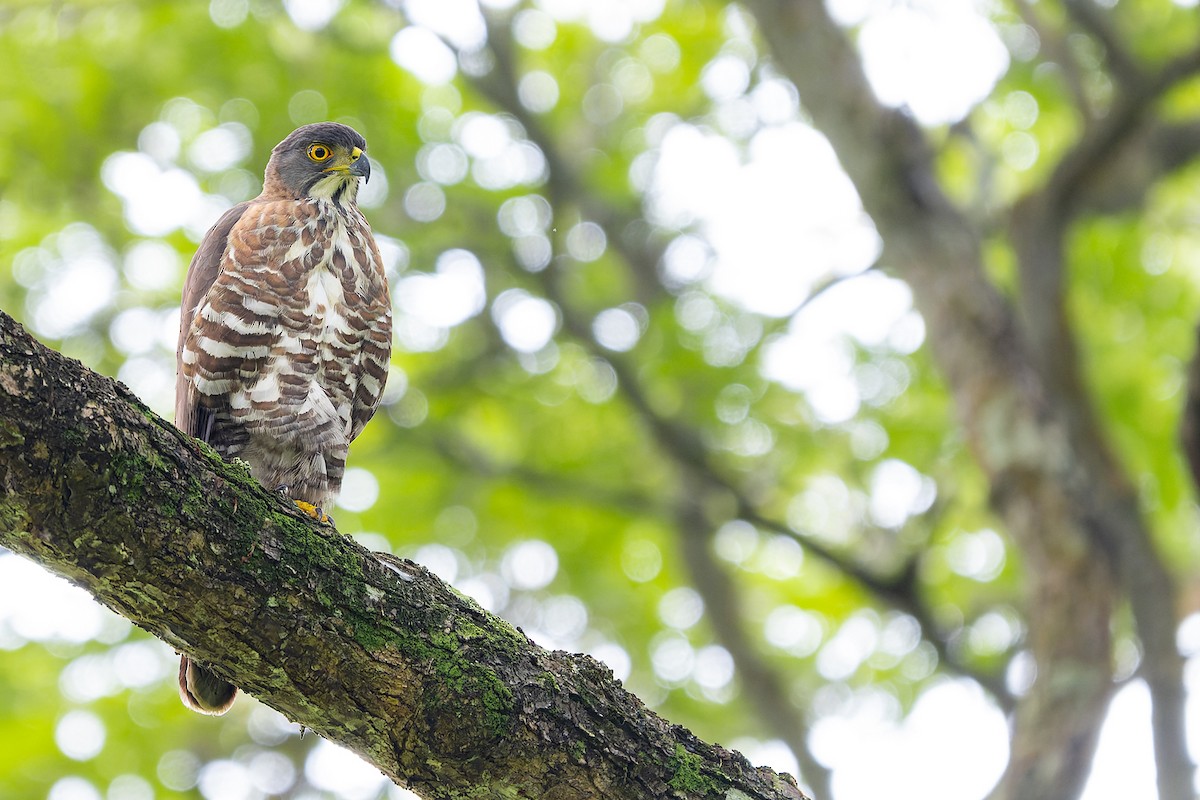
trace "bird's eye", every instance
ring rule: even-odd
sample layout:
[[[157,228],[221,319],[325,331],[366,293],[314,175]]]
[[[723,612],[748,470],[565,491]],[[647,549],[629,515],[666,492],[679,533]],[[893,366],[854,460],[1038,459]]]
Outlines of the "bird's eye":
[[[331,148],[322,144],[313,144],[308,148],[307,153],[308,157],[315,162],[322,162],[328,160],[333,154]]]

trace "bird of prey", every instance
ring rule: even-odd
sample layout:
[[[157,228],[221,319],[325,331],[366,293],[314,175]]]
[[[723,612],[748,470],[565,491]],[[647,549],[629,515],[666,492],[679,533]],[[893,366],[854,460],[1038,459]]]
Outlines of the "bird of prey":
[[[370,227],[355,203],[360,180],[371,176],[364,138],[352,128],[338,123],[318,123],[298,128],[275,147],[266,167],[263,190],[258,196],[227,211],[207,233],[190,265],[183,290],[177,355],[176,426],[211,445],[223,458],[245,460],[254,476],[267,487],[286,493],[302,510],[321,521],[339,492],[349,447],[376,410],[386,380],[391,346],[391,305],[382,261]],[[236,687],[182,655],[178,681],[184,704],[201,713],[222,714],[234,703]]]

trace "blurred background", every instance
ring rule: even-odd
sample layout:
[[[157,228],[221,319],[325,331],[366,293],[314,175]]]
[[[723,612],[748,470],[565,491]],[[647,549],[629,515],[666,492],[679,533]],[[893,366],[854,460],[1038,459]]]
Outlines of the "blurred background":
[[[709,0],[215,0],[208,2],[6,2],[0,4],[0,306],[47,344],[124,383],[169,419],[180,286],[195,246],[223,210],[258,193],[269,149],[298,125],[331,118],[365,134],[374,171],[359,200],[378,237],[394,293],[396,348],[382,408],[353,449],[336,517],[339,529],[369,547],[415,559],[547,647],[592,653],[660,715],[798,778],[820,800],[906,795],[964,800],[986,796],[1009,763],[1010,715],[1033,680],[1021,549],[989,507],[990,482],[970,453],[908,285],[892,274],[874,221],[760,36],[762,20],[740,5]],[[174,651],[36,566],[0,550],[0,797],[63,800],[411,798],[372,768],[247,697],[219,720],[188,713],[176,699]],[[1147,63],[1198,36],[1193,0],[1114,5],[1042,0],[829,0],[825,8],[854,44],[878,101],[905,110],[927,133],[941,184],[983,229],[988,273],[1005,292],[1013,286],[1013,259],[1002,229],[1012,202],[1041,183],[1082,128],[1081,101],[1102,112],[1116,94],[1102,31],[1119,32]],[[1141,511],[1179,586],[1177,643],[1185,658],[1200,653],[1197,512],[1176,439],[1200,298],[1199,174],[1182,159],[1119,212],[1094,217],[1072,230],[1068,306],[1086,363],[1090,395],[1135,485]],[[1083,795],[1090,799],[1156,796],[1148,693],[1139,678],[1140,642],[1118,608],[1113,625],[1111,700]],[[1182,83],[1169,108],[1180,119],[1200,109],[1200,86]],[[1074,27],[1079,6],[1110,27]]]

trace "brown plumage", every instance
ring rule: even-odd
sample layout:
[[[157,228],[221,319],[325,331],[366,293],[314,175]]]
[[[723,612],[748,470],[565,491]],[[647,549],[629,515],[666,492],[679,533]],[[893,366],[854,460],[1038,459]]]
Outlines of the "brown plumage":
[[[226,459],[241,458],[264,486],[283,491],[320,520],[339,492],[350,442],[357,437],[377,407],[386,378],[391,344],[390,301],[382,261],[368,224],[355,204],[359,178],[370,178],[365,140],[353,129],[333,122],[300,127],[275,147],[267,166],[262,194],[227,211],[205,237],[191,263],[183,291],[177,361],[176,426],[210,444]],[[237,688],[182,655],[179,679],[183,703],[202,713],[222,714],[233,704]]]

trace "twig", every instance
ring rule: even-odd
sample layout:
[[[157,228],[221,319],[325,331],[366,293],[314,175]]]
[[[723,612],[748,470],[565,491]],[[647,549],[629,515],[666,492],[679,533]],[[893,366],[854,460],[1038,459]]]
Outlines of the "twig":
[[[1043,45],[1061,69],[1066,85],[1077,106],[1085,118],[1092,118],[1096,116],[1096,111],[1085,89],[1079,63],[1075,55],[1067,45],[1059,31],[1051,29],[1029,0],[1011,0],[1022,21],[1034,31]]]
[[[1067,13],[1076,24],[1099,43],[1104,50],[1109,69],[1117,83],[1127,87],[1141,86],[1145,81],[1145,71],[1128,50],[1113,27],[1112,21],[1094,0],[1061,0]]]

